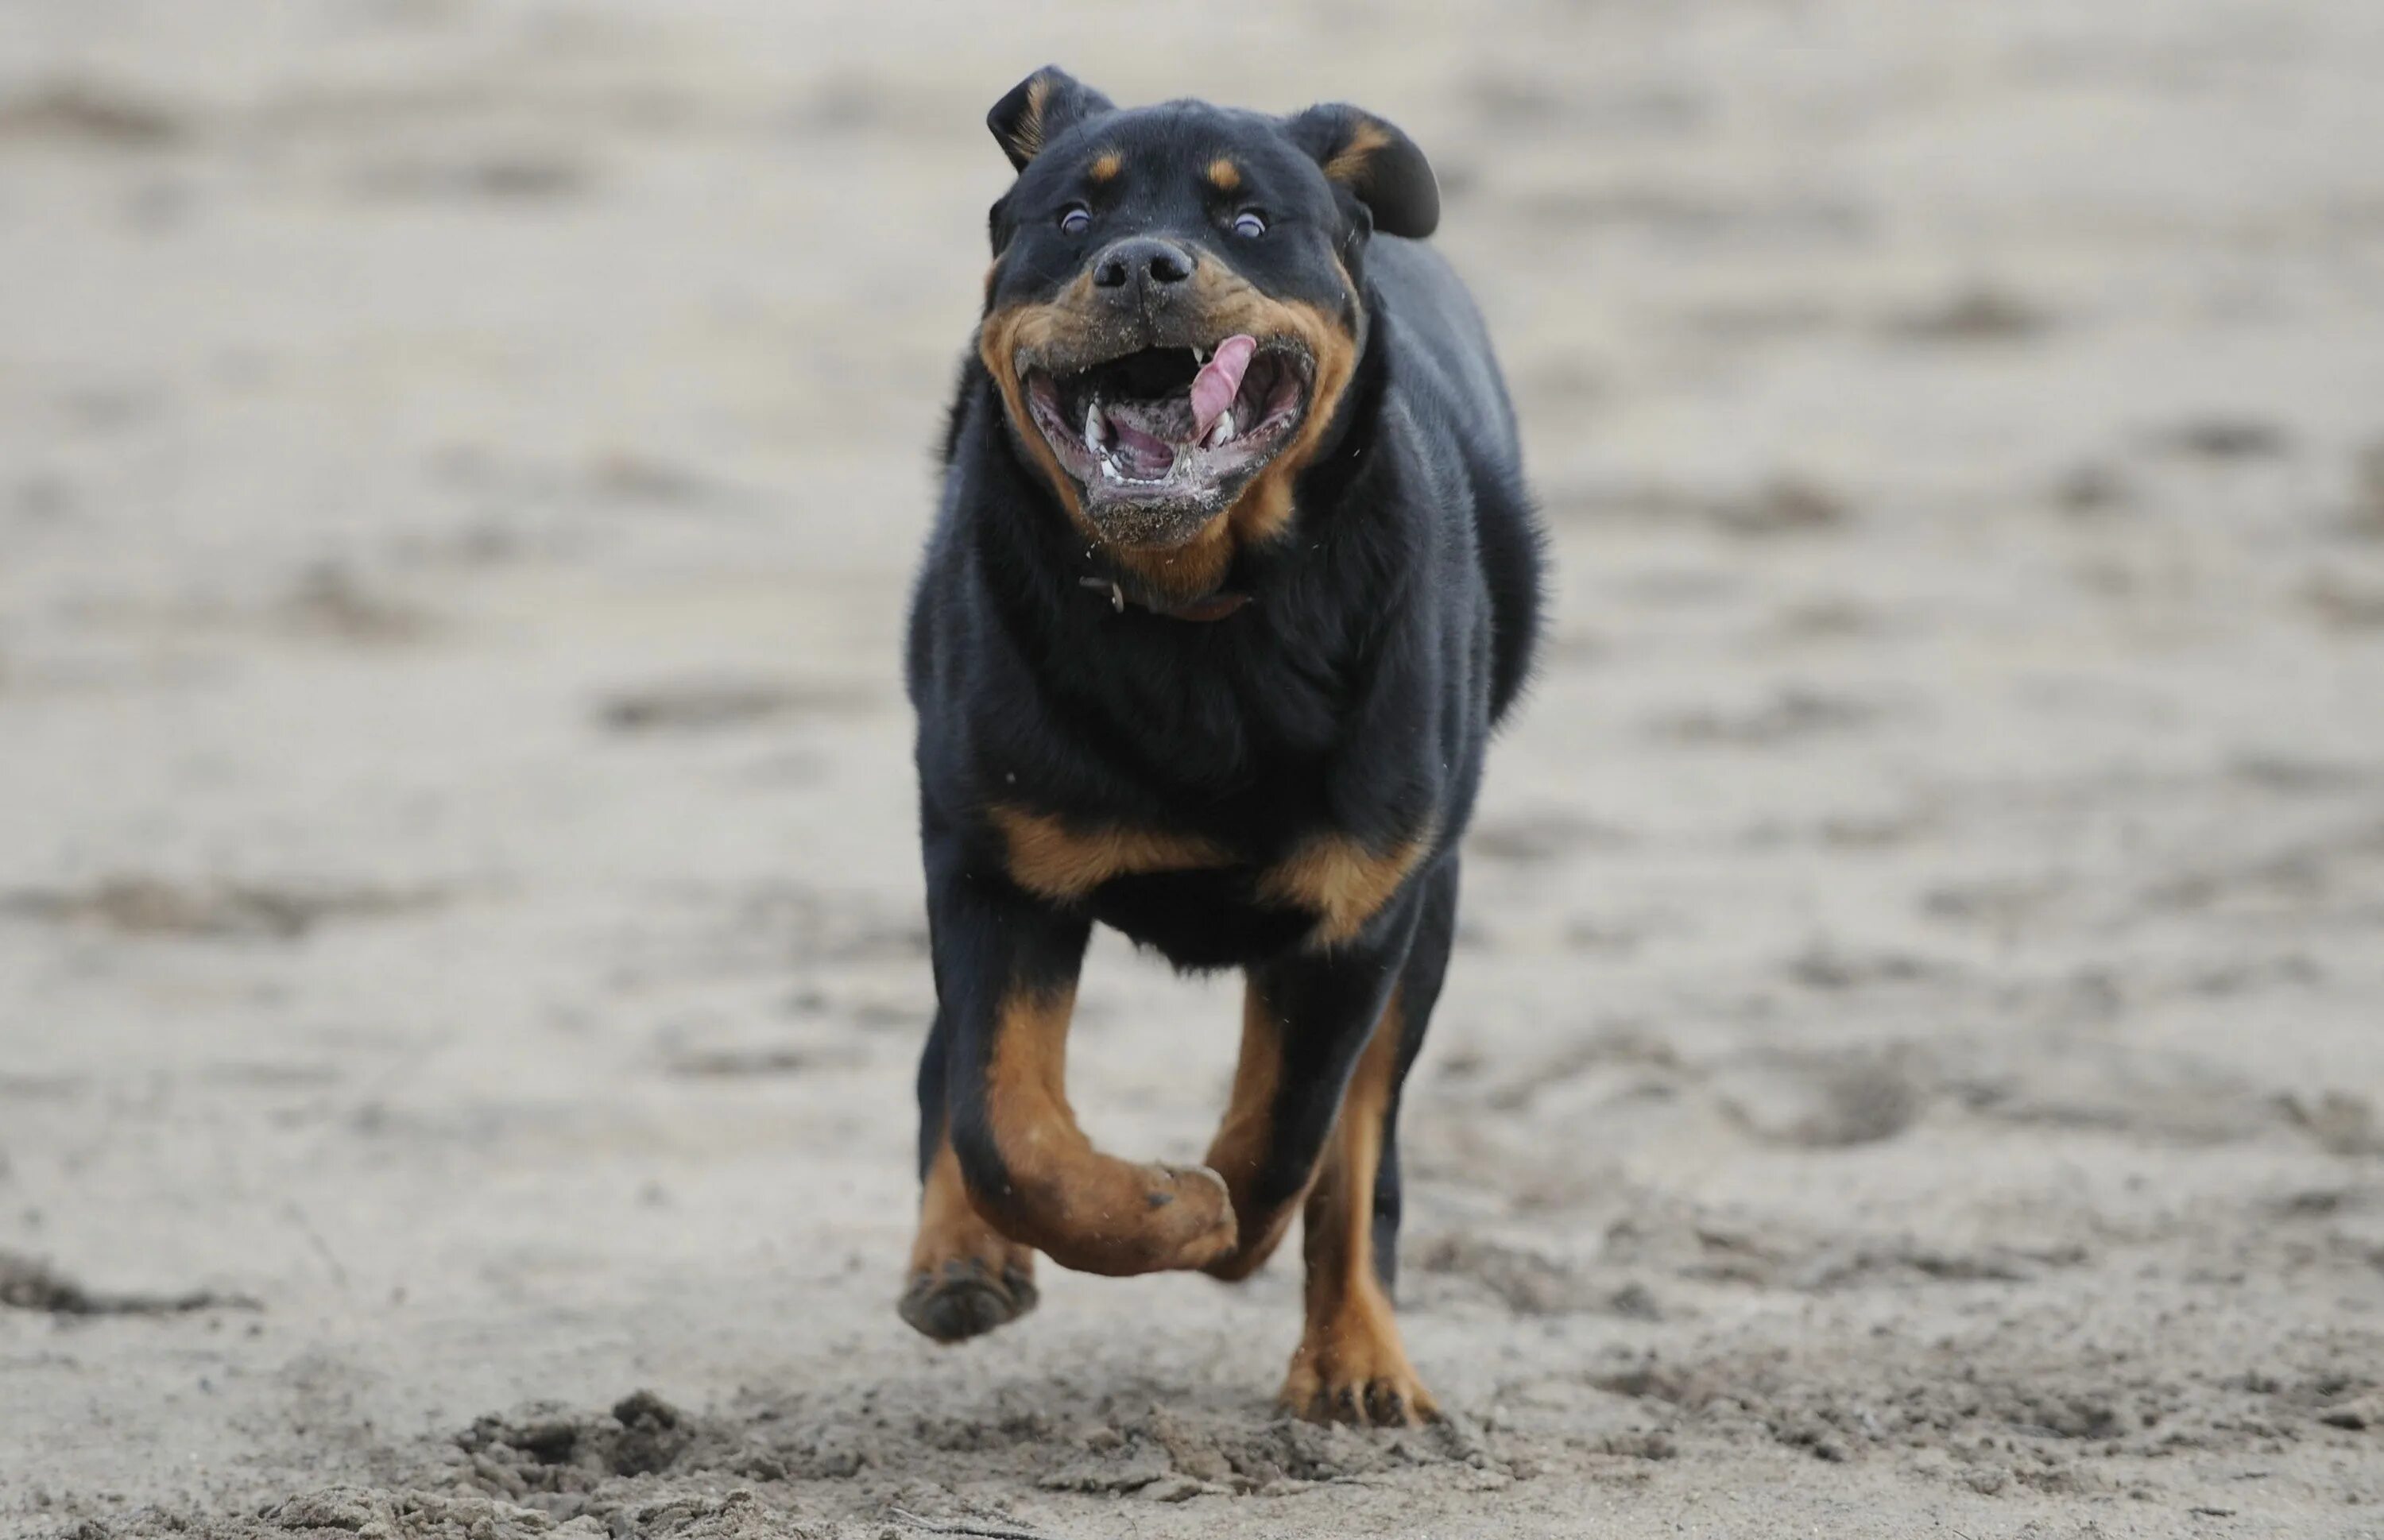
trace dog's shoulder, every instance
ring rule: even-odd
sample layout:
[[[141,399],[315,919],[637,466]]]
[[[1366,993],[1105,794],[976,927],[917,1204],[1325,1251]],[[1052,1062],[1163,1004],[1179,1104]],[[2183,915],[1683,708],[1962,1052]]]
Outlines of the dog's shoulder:
[[[1369,272],[1389,335],[1386,368],[1415,430],[1415,447],[1431,461],[1434,477],[1461,479],[1462,496],[1451,501],[1464,511],[1471,562],[1486,592],[1493,621],[1490,716],[1502,717],[1524,685],[1537,645],[1546,562],[1545,536],[1527,490],[1516,416],[1483,315],[1454,267],[1426,242],[1378,237],[1369,256]]]

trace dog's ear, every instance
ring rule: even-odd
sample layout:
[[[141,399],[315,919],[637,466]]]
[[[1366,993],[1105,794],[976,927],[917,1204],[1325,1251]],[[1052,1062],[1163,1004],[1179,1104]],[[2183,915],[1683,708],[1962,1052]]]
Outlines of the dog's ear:
[[[1115,109],[1111,101],[1100,93],[1086,86],[1055,66],[1048,66],[1028,76],[995,105],[987,117],[987,126],[1015,168],[1023,171],[1052,139],[1077,122]]]
[[[1285,120],[1289,138],[1321,165],[1327,180],[1346,189],[1368,209],[1374,228],[1389,234],[1419,238],[1430,235],[1439,221],[1439,196],[1435,178],[1422,152],[1401,130],[1385,120],[1347,104],[1327,104],[1311,107]]]

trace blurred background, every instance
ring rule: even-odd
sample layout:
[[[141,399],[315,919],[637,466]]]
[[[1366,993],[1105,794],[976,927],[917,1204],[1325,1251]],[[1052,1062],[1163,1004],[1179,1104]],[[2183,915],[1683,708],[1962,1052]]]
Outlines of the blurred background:
[[[2365,0],[1943,6],[1831,0],[1200,6],[579,0],[10,0],[0,36],[0,1533],[336,1528],[413,1516],[476,1532],[909,1534],[897,1510],[1087,1534],[1771,1533],[2378,1534],[2384,1153],[2384,10]],[[1048,1275],[1042,1312],[981,1346],[938,1353],[893,1315],[912,1208],[910,1074],[930,1003],[896,643],[945,391],[976,316],[987,206],[1008,180],[983,112],[1029,69],[1055,60],[1126,104],[1189,93],[1273,110],[1348,99],[1410,130],[1443,182],[1442,244],[1476,288],[1516,390],[1558,572],[1539,688],[1499,749],[1470,846],[1465,933],[1409,1113],[1408,1340],[1458,1427],[1383,1439],[1285,1428],[1265,1405],[1298,1329],[1293,1268],[1248,1287]],[[1075,1097],[1096,1136],[1135,1154],[1193,1155],[1223,1098],[1236,991],[1177,979],[1100,942],[1079,1015]]]

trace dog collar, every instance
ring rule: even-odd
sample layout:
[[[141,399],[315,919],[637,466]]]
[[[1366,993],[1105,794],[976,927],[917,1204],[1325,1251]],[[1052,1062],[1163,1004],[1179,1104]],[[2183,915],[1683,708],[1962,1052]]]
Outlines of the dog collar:
[[[1244,591],[1223,590],[1183,605],[1151,605],[1137,600],[1133,602],[1152,614],[1178,620],[1197,622],[1214,622],[1232,615],[1249,602],[1251,596]],[[1112,580],[1093,577],[1080,578],[1080,586],[1094,590],[1105,590],[1114,611],[1124,613],[1129,601],[1122,586]]]

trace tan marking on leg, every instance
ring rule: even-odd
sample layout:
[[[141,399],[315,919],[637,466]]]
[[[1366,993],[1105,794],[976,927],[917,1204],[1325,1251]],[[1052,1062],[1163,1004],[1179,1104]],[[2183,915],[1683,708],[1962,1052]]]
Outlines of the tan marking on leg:
[[[947,1137],[931,1161],[923,1189],[919,1220],[900,1312],[912,1326],[937,1341],[953,1342],[987,1332],[1033,1310],[1039,1296],[1033,1281],[1034,1250],[1005,1238],[979,1215],[968,1199],[956,1158]]]
[[[1208,1168],[1131,1163],[1097,1151],[1077,1124],[1065,1094],[1065,1048],[1074,993],[1070,987],[1051,991],[1015,991],[1004,1000],[987,1081],[987,1117],[1007,1181],[1001,1191],[969,1190],[975,1207],[1012,1240],[1032,1247],[1074,1270],[1114,1275],[1202,1267],[1234,1248],[1235,1218],[1223,1182]]]
[[[1230,1281],[1242,1281],[1265,1263],[1282,1240],[1305,1195],[1299,1192],[1271,1210],[1260,1210],[1253,1190],[1272,1154],[1274,1104],[1281,1074],[1284,1024],[1273,1013],[1254,979],[1246,981],[1243,1037],[1229,1104],[1206,1157],[1206,1163],[1224,1179],[1233,1200],[1239,1241],[1235,1250],[1209,1266],[1211,1274]]]
[[[1210,183],[1220,192],[1231,193],[1241,185],[1241,174],[1237,166],[1229,158],[1221,156],[1213,160],[1206,169],[1206,177]]]
[[[1112,878],[1126,875],[1228,867],[1235,863],[1231,852],[1205,838],[1120,826],[1086,830],[1074,830],[1054,817],[999,804],[988,811],[1006,839],[1010,875],[1023,888],[1062,902],[1081,900]]]
[[[1111,150],[1100,154],[1091,162],[1087,171],[1088,178],[1095,183],[1105,183],[1116,178],[1123,169],[1123,155],[1118,151]]]
[[[1310,940],[1312,946],[1328,947],[1350,940],[1396,892],[1431,847],[1428,833],[1403,840],[1387,852],[1377,853],[1347,836],[1329,835],[1309,840],[1285,860],[1261,874],[1259,890],[1268,899],[1309,908],[1320,916]]]
[[[1305,1214],[1306,1323],[1301,1343],[1293,1358],[1280,1398],[1287,1410],[1309,1420],[1397,1427],[1436,1418],[1439,1412],[1406,1355],[1392,1303],[1376,1275],[1373,1250],[1373,1203],[1384,1116],[1395,1087],[1403,1028],[1399,998],[1395,994],[1360,1062],[1307,1202]]]

